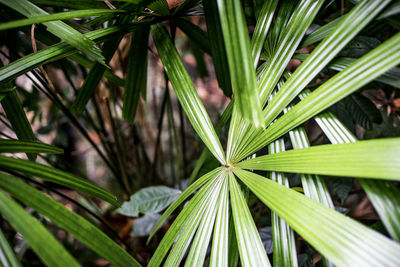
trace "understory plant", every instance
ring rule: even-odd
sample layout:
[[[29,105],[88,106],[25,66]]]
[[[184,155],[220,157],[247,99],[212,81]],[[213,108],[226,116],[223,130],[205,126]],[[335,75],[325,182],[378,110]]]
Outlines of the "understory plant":
[[[0,168],[0,213],[12,228],[19,233],[44,264],[51,266],[79,266],[78,262],[45,227],[49,220],[73,236],[114,266],[140,266],[135,253],[124,249],[118,237],[109,236],[81,215],[70,210],[49,195],[58,192],[46,183],[50,182],[100,199],[118,208],[120,204],[114,195],[96,184],[52,165],[51,157],[43,157],[48,163],[37,162],[38,154],[62,154],[62,149],[38,141],[17,92],[25,90],[16,87],[15,79],[23,75],[30,76],[37,87],[64,115],[92,145],[127,196],[146,186],[156,182],[157,147],[152,162],[145,157],[145,149],[139,151],[131,171],[124,140],[118,131],[122,120],[134,124],[141,96],[145,96],[149,52],[157,53],[165,70],[166,96],[161,106],[169,105],[168,81],[182,109],[204,147],[194,166],[187,186],[158,219],[148,237],[148,244],[167,221],[168,228],[148,262],[139,261],[150,266],[204,266],[299,266],[299,239],[303,240],[321,256],[319,264],[342,266],[400,266],[400,196],[397,183],[400,179],[400,137],[359,140],[331,108],[349,101],[363,99],[359,92],[371,83],[399,89],[400,58],[399,1],[375,0],[348,1],[342,6],[336,1],[311,0],[291,1],[188,0],[175,2],[160,0],[90,1],[0,0],[2,21],[0,31],[20,30],[19,34],[31,35],[33,45],[40,41],[41,49],[18,58],[21,52],[8,40],[1,58],[7,58],[8,64],[0,68],[0,98],[5,117],[17,138],[4,138],[0,142]],[[202,58],[204,53],[211,56],[219,88],[231,99],[215,128],[175,45],[177,27],[186,35]],[[379,231],[350,217],[336,209],[326,180],[336,179],[356,179],[379,216],[383,226]],[[102,114],[96,103],[96,90],[101,79],[108,81],[109,96],[104,101],[114,142],[94,143],[81,121],[90,121],[90,107]],[[83,83],[72,97],[52,84],[43,66],[67,59],[89,71]],[[268,257],[255,222],[251,207],[254,202],[265,204],[272,229],[273,255]],[[132,32],[124,80],[109,69],[110,62],[125,34]],[[20,262],[4,234],[0,232],[1,261],[4,265],[19,266]],[[327,143],[311,146],[309,133],[304,126],[315,121]],[[359,54],[350,48],[371,37],[378,42]],[[217,161],[219,166],[199,175],[204,163],[211,160]],[[204,16],[206,31],[191,22],[191,16]],[[335,10],[329,20],[322,23],[318,18],[330,10]],[[101,122],[91,122],[104,138]],[[25,159],[13,157],[12,153],[26,153]],[[294,187],[291,181],[297,175],[300,185]],[[130,134],[135,138],[136,127]],[[84,17],[78,22],[70,19]]]

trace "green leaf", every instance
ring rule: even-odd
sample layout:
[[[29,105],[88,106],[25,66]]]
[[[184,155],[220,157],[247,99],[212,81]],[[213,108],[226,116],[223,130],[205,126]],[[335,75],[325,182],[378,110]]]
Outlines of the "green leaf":
[[[100,48],[91,40],[70,26],[60,21],[54,21],[50,22],[45,22],[44,24],[47,28],[47,30],[67,43],[76,48],[84,52],[102,64],[105,64]],[[33,4],[27,0],[18,0],[12,1],[4,0],[0,0],[0,2],[9,7],[28,17],[38,16],[49,15],[49,14],[40,8]]]
[[[386,181],[377,181],[365,179],[359,179],[360,183],[365,191],[366,191],[367,195],[381,219],[391,237],[398,242],[400,242],[400,230],[398,226],[398,223],[400,219],[400,213],[398,208],[400,205],[400,193],[397,187],[392,182]]]
[[[51,145],[46,144],[38,142],[26,141],[12,140],[8,140],[0,139],[0,153],[17,153],[21,152],[32,153],[39,153],[56,154],[60,154],[64,152],[64,150]]]
[[[264,104],[275,87],[297,47],[309,26],[318,12],[324,1],[314,1],[304,0],[299,2],[295,10],[288,23],[281,34],[282,38],[280,38],[276,46],[276,50],[267,68],[261,77],[259,85],[261,98],[261,103]]]
[[[346,144],[326,145],[315,146],[308,148],[291,150],[275,154],[267,155],[240,162],[237,166],[249,169],[278,171],[285,172],[300,172],[304,173],[329,175],[387,179],[400,180],[400,176],[398,170],[400,166],[400,138],[386,138]]]
[[[230,196],[235,229],[240,255],[242,266],[253,266],[253,264],[257,264],[257,266],[270,266],[269,261],[256,228],[245,200],[238,184],[232,172],[229,170],[229,176]]]
[[[175,92],[177,97],[193,127],[210,151],[217,159],[221,164],[225,164],[225,156],[220,143],[213,127],[210,119],[195,89],[193,84],[171,39],[163,24],[159,23],[159,24],[152,25],[151,31],[156,47],[169,79]]]
[[[278,2],[277,0],[271,1],[265,1],[259,14],[258,13],[257,23],[254,30],[253,36],[251,42],[251,52],[255,68],[257,67],[259,58],[264,44],[265,40],[275,12]]]
[[[152,230],[150,234],[147,242],[150,242],[149,241],[155,233],[162,225],[165,221],[179,205],[183,203],[186,199],[198,189],[210,180],[219,175],[222,170],[222,166],[207,173],[201,177],[188,187],[185,191],[180,194],[177,198],[168,208],[163,214],[161,218],[158,221]]]
[[[364,56],[360,58],[341,72],[337,74],[315,90],[305,99],[295,106],[268,128],[258,137],[256,141],[246,148],[246,152],[242,158],[247,156],[279,137],[283,134],[299,125],[303,122],[327,108],[387,71],[400,63],[400,33],[398,33]],[[275,98],[278,98],[279,92]]]
[[[366,1],[362,1],[348,14],[345,17],[336,27],[313,51],[310,55],[296,70],[279,91],[276,96],[268,105],[264,111],[264,117],[266,121],[266,125],[269,125],[276,117],[304,88],[333,58],[334,56],[338,54],[345,45],[351,41],[353,37],[379,13],[389,2]]]
[[[259,79],[260,100],[262,105],[265,105],[267,100],[278,82],[290,59],[296,49],[307,29],[317,14],[319,9],[324,2],[321,0],[315,1],[303,0],[297,4],[297,6],[289,20],[287,25],[282,25],[278,22],[276,26],[282,26],[282,34],[276,34],[278,40],[272,57],[269,61],[269,63]],[[241,133],[231,151],[228,149],[230,148],[229,143],[227,153],[231,163],[237,162],[245,157],[251,155],[247,153],[246,146],[253,143],[253,139],[264,130],[262,128],[256,129],[250,127],[250,125],[239,125],[240,130],[236,131]],[[284,11],[291,10],[293,2],[288,3],[288,4],[284,6]],[[283,13],[282,17],[286,17],[288,15]],[[269,123],[265,123],[265,125],[269,125]],[[280,21],[284,22],[284,19]]]
[[[296,245],[293,231],[285,221],[281,218],[273,211],[271,221],[272,225],[273,245],[273,266],[296,266],[297,262]],[[280,152],[285,151],[285,144],[283,138],[281,138],[272,143],[268,146],[269,154],[279,153]],[[276,182],[289,188],[289,181],[285,173],[275,172],[270,172],[271,180]]]
[[[116,212],[127,216],[136,217],[141,213],[146,214],[153,213],[157,213],[161,211],[170,205],[181,193],[181,191],[176,189],[170,188],[166,186],[151,186],[142,189],[133,194],[128,202],[124,202],[122,206]]]
[[[5,267],[22,267],[22,266],[20,262],[17,258],[13,249],[8,242],[0,228],[0,263]]]
[[[100,9],[85,9],[87,10],[70,11],[40,16],[33,16],[27,19],[23,19],[7,22],[0,24],[0,31],[29,25],[42,23],[52,21],[69,19],[74,18],[86,17],[93,16],[98,16],[106,14],[115,14],[126,12],[122,10]]]
[[[0,173],[0,187],[10,193],[26,205],[32,208],[45,216],[60,227],[70,233],[111,263],[116,266],[140,266],[140,264],[134,259],[123,249],[90,222],[82,217],[66,208],[65,206],[37,190],[13,177]],[[46,248],[45,243],[43,243],[42,247]]]
[[[79,91],[77,96],[71,107],[71,111],[77,114],[81,114],[84,110],[91,97],[93,96],[98,85],[103,75],[107,68],[106,68],[105,64],[101,64],[96,62],[90,71],[85,80],[82,86]],[[121,35],[116,39],[105,42],[102,48],[106,63],[108,64],[115,52],[118,48],[119,44],[121,41],[123,36]],[[127,22],[130,17],[126,17],[122,19],[122,22]]]
[[[78,52],[78,50],[64,42],[51,46],[34,53],[32,53],[24,57],[12,62],[6,66],[0,68],[0,81],[7,82],[11,81],[21,75],[43,64],[55,61],[55,60],[68,57]],[[132,31],[145,25],[149,24],[151,20],[145,20],[133,23],[128,26],[122,28],[122,27],[115,26],[97,30],[85,34],[86,37],[96,42],[103,42],[115,38],[115,35],[119,35],[127,31]]]
[[[107,5],[103,2],[99,2],[91,0],[59,0],[55,1],[51,0],[32,0],[30,1],[38,5],[45,6],[57,7],[73,9],[82,9],[95,8],[102,9],[107,8]]]
[[[400,241],[400,231],[398,227],[398,221],[400,221],[400,212],[398,208],[400,205],[400,195],[396,186],[392,183],[385,181],[379,181],[367,179],[358,179],[361,185],[367,194],[389,233],[395,240]],[[333,144],[342,143],[349,143],[357,141],[356,137],[330,112],[324,112],[315,117],[316,121],[326,135]],[[306,90],[300,94],[300,98],[305,98],[311,91]]]
[[[80,54],[74,54],[67,57],[71,60],[74,61],[84,67],[90,69],[92,69],[95,64],[96,63],[92,61]],[[122,79],[109,70],[107,68],[103,74],[104,77],[108,79],[108,81],[118,86],[125,86],[125,80]]]
[[[212,233],[216,216],[217,210],[221,197],[221,190],[223,185],[226,189],[227,181],[227,177],[223,174],[220,178],[220,185],[214,189],[214,193],[211,198],[208,202],[208,206],[203,215],[200,219],[200,223],[195,237],[192,242],[190,250],[185,263],[185,266],[189,267],[192,266],[204,266],[204,262]]]
[[[179,19],[179,18],[175,20],[177,26],[197,45],[200,49],[209,54],[211,53],[210,50],[210,46],[209,39],[206,33],[199,27],[195,25],[186,19]]]
[[[396,67],[395,67],[375,79],[375,81],[378,81],[394,87],[400,88],[400,68]],[[340,58],[336,58],[330,62],[327,66],[329,68],[333,70],[340,71],[341,71],[358,59],[354,59],[356,58],[338,57]],[[308,55],[309,54],[297,54],[293,57],[295,58],[304,61]]]
[[[331,261],[337,266],[396,266],[400,264],[400,259],[397,257],[400,252],[400,245],[384,236],[353,220],[293,190],[253,173],[242,170],[238,168],[234,168],[234,172],[250,189],[260,200],[275,212],[282,218],[302,237],[317,250]]]
[[[36,138],[32,130],[30,123],[27,118],[21,102],[15,90],[14,90],[6,94],[8,95],[1,101],[2,106],[11,125],[18,139],[25,141],[36,141]],[[37,155],[30,153],[26,153],[30,160],[35,160]]]
[[[246,24],[240,1],[224,0],[217,1],[219,14],[228,60],[228,64],[230,72],[233,90],[236,99],[234,113],[238,112],[244,119],[258,127],[264,126],[262,118],[262,107],[260,102],[256,77],[254,68],[252,62],[250,47],[250,43]],[[232,119],[235,120],[235,114]],[[233,126],[236,123],[232,122]]]
[[[321,177],[317,175],[305,174],[301,173],[301,180],[303,189],[306,196],[331,208],[334,208],[334,206],[327,187],[324,181]],[[305,129],[302,127],[298,127],[289,132],[290,139],[294,149],[302,149],[310,147],[310,145]]]
[[[19,205],[4,193],[0,191],[0,212],[16,231],[22,235],[24,239],[43,262],[45,264],[49,266],[80,266],[76,261],[54,237],[48,231],[45,227]]]
[[[10,157],[0,156],[0,169],[4,171],[13,171],[25,173],[25,174],[39,177],[44,180],[45,180],[68,187],[94,196],[104,200],[114,205],[115,206],[119,206],[115,196],[98,186],[77,176],[48,166],[33,162],[25,160],[12,158]]]
[[[219,86],[227,97],[231,97],[232,93],[231,83],[230,78],[229,68],[225,68],[228,64],[227,56],[223,38],[221,25],[219,16],[218,11],[217,2],[212,0],[204,0],[203,3],[205,16],[207,27],[207,32],[210,45],[211,51],[215,72],[218,82]]]
[[[345,16],[341,16],[327,23],[316,30],[306,37],[304,40],[300,45],[300,47],[305,47],[318,42],[322,40],[328,36],[335,28]]]
[[[178,235],[182,236],[179,246],[175,249],[174,253],[176,256],[175,260],[172,256],[169,260],[173,261],[180,262],[183,256],[181,251],[188,247],[188,239],[190,241],[198,225],[200,218],[207,206],[207,203],[213,193],[215,187],[218,187],[218,183],[221,172],[216,176],[211,176],[212,180],[207,182],[207,184],[199,190],[183,209],[179,214],[159,244],[148,265],[150,267],[160,265],[163,259],[178,236]],[[190,231],[182,232],[182,229],[187,229],[188,226]]]
[[[211,267],[216,266],[228,266],[228,255],[233,252],[228,250],[228,243],[229,237],[228,233],[229,217],[229,188],[228,179],[225,178],[220,193],[220,198],[218,203],[217,212],[214,228],[211,253],[210,264]]]
[[[147,79],[147,48],[149,36],[150,27],[144,27],[133,32],[132,35],[129,55],[128,60],[128,68],[126,74],[126,82],[123,103],[123,115],[124,119],[131,123],[135,122],[134,121],[136,112],[139,99],[140,93],[143,89],[146,89]]]

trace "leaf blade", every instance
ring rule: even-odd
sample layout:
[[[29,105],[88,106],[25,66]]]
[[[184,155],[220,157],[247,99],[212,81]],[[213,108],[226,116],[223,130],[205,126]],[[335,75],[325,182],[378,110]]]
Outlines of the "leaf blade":
[[[23,235],[24,239],[31,247],[46,265],[53,266],[80,266],[76,261],[54,237],[48,231],[43,225],[27,212],[19,205],[4,193],[0,191],[0,213],[5,217],[15,230]],[[43,244],[47,244],[46,248]]]
[[[164,26],[160,23],[151,26],[151,32],[160,57],[176,95],[193,127],[210,151],[217,159],[221,164],[225,164],[225,156],[222,147],[209,117],[195,89],[193,84],[171,39]]]
[[[343,144],[314,146],[309,148],[297,149],[259,157],[240,162],[236,165],[247,169],[268,170],[286,172],[294,172],[329,175],[387,179],[400,180],[400,176],[398,172],[400,165],[400,138],[386,138]]]
[[[384,236],[349,218],[293,190],[287,188],[259,175],[235,168],[234,172],[250,189],[263,202],[281,217],[298,233],[308,242],[337,266],[362,265],[383,266],[381,265],[395,266],[400,264],[400,260],[397,256],[400,251],[400,245]],[[285,198],[285,202],[280,200]]]
[[[19,171],[31,175],[36,176],[49,181],[69,187],[76,190],[84,192],[97,197],[106,201],[116,206],[119,206],[115,196],[98,186],[90,182],[71,174],[48,166],[41,164],[25,160],[17,159],[4,156],[0,156],[0,169],[4,171]]]
[[[101,256],[108,260],[113,264],[117,266],[140,266],[140,264],[135,260],[124,250],[107,236],[99,229],[82,217],[66,208],[65,206],[37,190],[13,177],[0,173],[0,187],[10,193],[24,203],[38,212],[44,215],[60,227],[71,233],[73,235],[95,251]]]

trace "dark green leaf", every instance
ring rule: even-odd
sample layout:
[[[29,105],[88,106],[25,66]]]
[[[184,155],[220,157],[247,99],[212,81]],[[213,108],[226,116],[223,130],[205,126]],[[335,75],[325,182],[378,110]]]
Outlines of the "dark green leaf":
[[[107,260],[116,266],[140,266],[140,264],[134,259],[123,249],[119,245],[115,243],[100,230],[87,220],[66,208],[65,206],[37,190],[13,177],[0,173],[0,187],[10,193],[22,202],[45,216],[60,227],[73,235],[91,248]],[[46,243],[42,243],[42,247],[46,249]],[[29,225],[27,229],[31,228]]]
[[[222,31],[220,24],[220,19],[218,14],[218,10],[216,1],[212,0],[204,0],[203,2],[206,22],[207,26],[207,32],[211,50],[215,71],[219,86],[227,97],[231,97],[232,93],[231,83],[230,78],[229,68],[227,68],[228,64],[227,56],[223,38]]]
[[[63,171],[41,164],[35,163],[30,161],[12,158],[10,157],[0,156],[0,169],[6,171],[15,171],[24,173],[28,175],[36,176],[48,181],[68,187],[79,191],[84,192],[104,200],[116,206],[119,206],[115,196],[98,186],[90,182],[72,174]]]
[[[0,139],[0,153],[16,153],[20,152],[33,153],[59,154],[64,152],[63,149],[50,145],[38,142],[26,141],[12,140],[8,140]]]
[[[193,127],[210,151],[218,160],[221,164],[225,164],[225,156],[222,148],[210,119],[200,99],[177,51],[164,25],[160,24],[152,25],[151,31],[156,47],[169,79],[180,103]]]
[[[44,23],[48,31],[55,35],[69,44],[86,53],[102,64],[105,64],[100,48],[91,40],[70,26],[60,21],[53,21]],[[43,10],[35,5],[31,3],[27,0],[13,0],[15,1],[0,0],[0,2],[28,17],[48,15],[48,13]]]
[[[54,237],[48,231],[43,225],[27,212],[23,208],[4,193],[0,191],[0,212],[16,231],[22,235],[24,239],[35,252],[43,262],[45,264],[49,266],[58,266],[62,267],[69,266],[80,266],[76,261]]]
[[[83,17],[96,16],[113,13],[121,13],[126,12],[121,10],[99,9],[88,9],[84,10],[74,11],[70,11],[59,13],[51,14],[40,16],[33,16],[27,19],[24,19],[7,22],[0,24],[0,30],[4,30],[9,29],[35,24],[47,22],[52,21]]]
[[[1,103],[3,108],[12,127],[18,139],[25,141],[36,141],[36,138],[32,130],[30,123],[27,118],[24,110],[20,100],[15,90],[8,93]],[[32,160],[36,160],[36,154],[28,153],[27,156]]]
[[[123,108],[123,115],[124,119],[133,124],[135,117],[140,94],[142,90],[146,91],[147,79],[147,48],[149,36],[149,27],[144,27],[133,32],[131,42],[129,55],[128,60],[128,68],[126,74],[126,82],[124,95]]]

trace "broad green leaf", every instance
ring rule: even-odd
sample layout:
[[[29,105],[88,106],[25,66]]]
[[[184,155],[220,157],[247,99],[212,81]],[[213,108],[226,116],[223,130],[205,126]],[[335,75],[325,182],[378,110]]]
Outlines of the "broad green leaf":
[[[230,197],[233,217],[234,221],[238,247],[239,247],[240,257],[242,266],[271,266],[265,251],[248,207],[236,179],[231,171],[229,169],[229,177]]]
[[[31,125],[27,118],[21,102],[15,90],[7,93],[6,97],[2,100],[1,104],[11,125],[14,132],[19,140],[28,141],[36,141],[36,138],[31,127]],[[37,155],[30,153],[26,153],[30,160],[35,160]]]
[[[271,225],[272,223],[273,247],[273,266],[297,266],[297,260],[296,247],[294,235],[293,231],[285,221],[281,218],[274,212],[272,212]],[[271,180],[276,182],[289,188],[289,181],[287,177],[287,174],[278,172],[270,172]],[[280,152],[285,151],[285,144],[283,139],[281,138],[272,143],[268,146],[269,154],[279,153]]]
[[[43,262],[45,264],[49,266],[80,266],[76,261],[54,237],[49,232],[43,225],[27,212],[18,204],[4,193],[0,191],[0,212],[16,231],[22,235],[24,239]]]
[[[228,266],[228,255],[233,252],[228,250],[228,243],[229,237],[228,233],[229,215],[229,188],[228,179],[225,178],[221,189],[216,218],[214,228],[211,253],[210,263],[210,267],[219,266],[225,267]]]
[[[85,9],[87,10],[70,11],[58,13],[39,16],[33,16],[27,19],[23,19],[7,22],[0,24],[0,30],[5,30],[24,26],[52,21],[69,19],[74,18],[86,17],[93,16],[98,16],[106,14],[115,14],[126,12],[122,10],[100,9]]]
[[[234,168],[234,172],[250,189],[259,199],[282,218],[302,237],[317,250],[331,261],[337,266],[399,266],[400,260],[398,256],[400,252],[400,246],[397,242],[393,241],[363,225],[295,191],[256,174],[242,170],[238,168]]]
[[[210,50],[210,46],[209,39],[206,33],[199,27],[195,25],[189,21],[185,19],[177,19],[176,21],[175,19],[176,25],[193,41],[191,42],[195,42],[198,47],[205,52],[209,54],[211,53]]]
[[[137,217],[141,213],[146,214],[153,213],[157,213],[163,210],[171,204],[181,193],[181,191],[176,189],[170,188],[166,186],[152,186],[141,189],[131,196],[129,201],[123,203],[123,205],[115,211],[126,216]]]
[[[341,176],[388,179],[400,180],[400,176],[398,170],[400,166],[400,138],[388,138],[384,139],[378,139],[345,144],[325,145],[315,146],[303,149],[296,149],[275,154],[267,155],[240,162],[237,166],[249,169],[278,171],[285,172],[299,172],[313,174],[319,174]]]
[[[44,24],[47,28],[47,30],[67,43],[76,48],[84,52],[102,64],[105,64],[100,48],[91,40],[70,26],[60,21],[54,21],[50,22],[45,22]],[[16,0],[12,1],[4,0],[0,0],[1,3],[17,11],[27,17],[49,15],[48,13],[32,3],[27,0]]]
[[[279,91],[276,96],[268,105],[264,111],[264,117],[266,121],[266,125],[269,125],[276,117],[304,88],[333,58],[334,56],[338,54],[345,45],[365,26],[390,2],[388,1],[362,1],[348,14],[345,17],[336,27],[313,51],[310,55],[296,70]]]
[[[225,164],[225,156],[220,143],[213,127],[210,119],[195,89],[193,84],[173,43],[164,25],[159,23],[159,24],[152,25],[151,31],[153,39],[157,48],[158,53],[164,66],[166,72],[178,99],[194,129],[203,141],[212,154],[214,155],[221,164]]]
[[[170,249],[171,246],[174,242],[185,226],[190,227],[195,231],[192,227],[197,228],[199,215],[202,215],[207,205],[207,201],[213,193],[213,188],[217,186],[218,179],[222,173],[219,173],[218,176],[209,177],[213,180],[207,182],[205,186],[200,189],[182,210],[174,221],[161,241],[158,245],[156,250],[151,259],[148,265],[150,267],[155,266],[159,266]],[[186,238],[190,238],[191,233],[187,233]],[[180,251],[176,251],[178,256],[179,252]],[[194,217],[194,220],[189,220]],[[178,259],[179,261],[182,259]]]
[[[132,231],[130,235],[130,236],[135,237],[141,237],[148,236],[151,232],[154,226],[160,218],[162,216],[159,214],[154,214],[150,213],[145,215],[144,216],[134,220],[132,227]]]
[[[126,82],[123,103],[123,115],[124,119],[133,124],[135,118],[140,92],[146,88],[147,82],[147,48],[149,36],[149,27],[144,27],[133,32],[132,35],[129,55],[128,60],[128,68],[126,74]]]
[[[229,68],[225,68],[228,66],[227,56],[222,33],[222,30],[218,13],[217,2],[212,0],[204,0],[203,3],[205,16],[207,27],[207,33],[209,40],[214,67],[219,86],[227,97],[231,97],[232,93],[231,83],[230,78]]]
[[[262,118],[262,107],[259,100],[257,82],[254,68],[252,62],[249,38],[245,19],[240,1],[224,0],[218,0],[217,2],[219,15],[226,49],[233,90],[235,97],[235,105],[232,126],[235,125],[235,121],[239,114],[246,120],[258,127],[264,126]],[[234,114],[238,111],[238,115]]]
[[[257,21],[251,42],[251,52],[254,64],[254,68],[257,68],[258,62],[264,43],[274,15],[278,2],[277,0],[271,1],[265,1],[259,14],[258,13]]]
[[[95,227],[93,224],[82,217],[66,208],[65,206],[23,182],[13,177],[0,173],[0,187],[10,193],[26,205],[32,208],[45,216],[60,227],[73,235],[104,258],[116,266],[140,266],[140,264],[134,259],[123,249],[102,232],[99,228]],[[46,248],[45,243],[41,245]]]
[[[162,225],[165,221],[180,204],[181,204],[191,195],[198,189],[210,180],[219,175],[222,170],[222,166],[207,173],[201,177],[189,186],[185,191],[180,194],[177,198],[168,208],[163,214],[161,218],[158,221],[152,230],[150,234],[147,242],[150,242],[149,241],[155,233]]]
[[[58,154],[62,153],[65,151],[63,149],[50,145],[38,142],[29,141],[9,140],[0,139],[0,153],[17,153],[21,152],[32,153],[37,153]]]
[[[196,212],[192,216],[181,233],[178,239],[175,243],[165,263],[166,266],[178,266],[182,258],[183,258],[188,247],[191,246],[188,256],[186,260],[185,266],[203,266],[204,259],[208,246],[214,224],[216,212],[216,205],[223,181],[226,177],[222,174],[217,180],[215,185],[209,190],[211,194],[207,199],[203,199],[204,205],[203,211],[201,212],[202,206],[198,207]],[[196,235],[192,242],[191,241],[196,232]]]
[[[72,174],[41,164],[25,160],[12,158],[10,157],[0,156],[0,169],[4,171],[22,172],[28,175],[36,176],[42,179],[74,189],[92,195],[110,203],[115,206],[119,206],[115,196],[98,186],[90,182]]]
[[[400,33],[398,33],[367,54],[357,60],[345,69],[334,76],[314,91],[305,99],[299,103],[281,117],[271,126],[264,131],[251,145],[246,148],[246,152],[242,155],[249,155],[279,137],[283,134],[299,125],[303,122],[334,104],[361,87],[400,63]]]
[[[22,267],[21,263],[20,262],[17,258],[13,249],[4,235],[1,229],[0,230],[0,263],[5,267]]]

